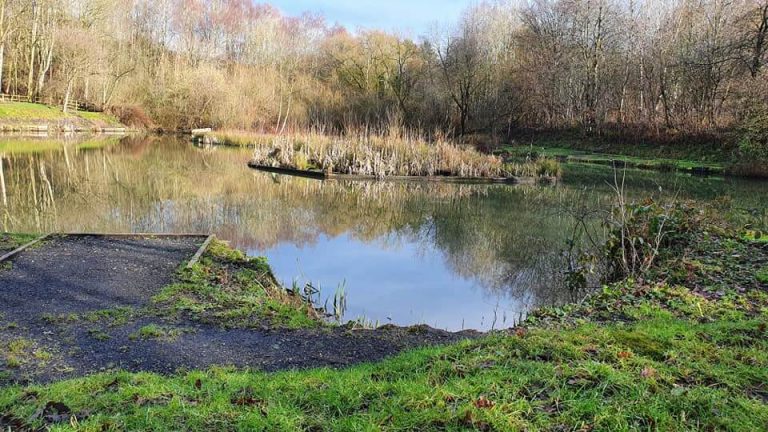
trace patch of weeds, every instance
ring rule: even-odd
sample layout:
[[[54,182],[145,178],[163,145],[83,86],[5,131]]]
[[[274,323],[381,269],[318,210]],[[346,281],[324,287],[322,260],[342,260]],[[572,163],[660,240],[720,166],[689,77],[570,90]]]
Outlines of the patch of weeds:
[[[38,348],[35,342],[29,339],[19,338],[6,342],[4,352],[0,355],[4,355],[7,368],[18,368],[27,363],[32,362],[43,365],[52,360],[55,355],[44,349]]]
[[[57,325],[76,322],[79,320],[79,316],[73,313],[67,314],[55,314],[45,313],[40,316],[41,320],[48,324],[53,325]]]
[[[38,349],[33,352],[33,354],[34,358],[40,361],[45,362],[49,361],[53,359],[53,354],[43,349]]]
[[[117,308],[94,311],[83,314],[83,318],[87,321],[93,323],[104,322],[111,327],[119,327],[127,324],[137,316],[139,312],[135,309],[130,307],[117,307]]]
[[[88,330],[88,334],[94,339],[100,341],[105,341],[111,339],[111,336],[103,330],[101,329],[94,328]]]
[[[159,339],[173,341],[183,334],[186,330],[178,328],[157,325],[155,324],[150,324],[145,326],[144,326],[137,331],[128,336],[130,340],[142,340]]]
[[[22,338],[20,338],[12,341],[7,344],[7,349],[9,354],[18,355],[23,354],[27,350],[34,345],[34,342],[30,340]]]
[[[9,252],[22,246],[27,243],[33,241],[40,236],[35,234],[15,233],[0,233],[0,251],[4,251]]]

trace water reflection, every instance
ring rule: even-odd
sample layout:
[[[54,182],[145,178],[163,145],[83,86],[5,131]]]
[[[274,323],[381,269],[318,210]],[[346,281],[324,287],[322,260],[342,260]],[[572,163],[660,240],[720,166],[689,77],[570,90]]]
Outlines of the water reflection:
[[[344,319],[364,318],[373,322],[405,324],[424,323],[447,329],[507,327],[533,306],[573,299],[561,282],[563,259],[561,254],[573,220],[561,210],[582,202],[600,208],[609,198],[610,170],[571,171],[559,187],[513,187],[502,185],[464,185],[388,182],[324,182],[259,173],[247,169],[248,151],[217,148],[200,149],[174,138],[142,137],[119,140],[45,142],[31,152],[31,143],[6,141],[0,145],[7,196],[2,218],[5,231],[153,232],[212,232],[253,254],[267,254],[278,277],[287,284],[311,282],[322,289],[324,297],[332,297],[340,283],[346,287],[348,306]],[[700,200],[729,194],[745,206],[761,207],[768,197],[761,184],[635,173],[628,186],[636,194],[659,194],[679,190]]]

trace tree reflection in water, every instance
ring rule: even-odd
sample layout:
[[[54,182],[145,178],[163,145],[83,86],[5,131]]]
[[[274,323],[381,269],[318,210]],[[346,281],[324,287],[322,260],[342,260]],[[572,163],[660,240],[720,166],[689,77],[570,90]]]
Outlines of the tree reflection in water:
[[[574,300],[562,282],[564,263],[562,252],[574,220],[562,209],[580,205],[606,206],[610,192],[605,171],[570,174],[559,186],[464,185],[418,182],[325,182],[260,173],[247,169],[248,151],[223,148],[199,148],[175,138],[149,136],[114,139],[24,141],[12,139],[0,140],[8,205],[3,207],[3,226],[6,231],[47,232],[211,232],[253,253],[288,251],[306,262],[325,247],[368,249],[368,253],[390,251],[412,261],[420,256],[431,260],[414,291],[429,285],[429,297],[402,295],[403,308],[426,310],[430,308],[467,308],[472,302],[459,299],[452,306],[433,299],[477,288],[482,292],[466,294],[483,297],[483,311],[449,310],[439,315],[454,317],[448,322],[441,318],[428,324],[457,329],[467,316],[474,327],[489,328],[501,308],[506,320],[496,317],[497,325],[510,322],[533,306]],[[706,199],[727,192],[749,205],[768,201],[765,191],[747,184],[640,173],[629,188],[634,195],[657,194],[682,188],[695,198]],[[405,283],[397,268],[376,272],[377,262],[356,261],[378,277],[371,285]],[[351,305],[361,290],[377,290],[377,286],[357,286],[347,281]],[[352,269],[341,265],[332,277],[340,283]],[[384,321],[386,315],[367,317]],[[711,190],[711,195],[702,197],[702,190]],[[296,275],[277,274],[285,280]]]

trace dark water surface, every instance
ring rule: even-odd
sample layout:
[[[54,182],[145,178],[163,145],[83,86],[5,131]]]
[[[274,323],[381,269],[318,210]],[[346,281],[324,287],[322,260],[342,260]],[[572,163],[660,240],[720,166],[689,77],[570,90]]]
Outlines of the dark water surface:
[[[249,151],[223,148],[198,148],[176,138],[163,137],[39,140],[0,137],[7,206],[1,203],[3,230],[23,232],[121,232],[213,233],[252,254],[267,256],[278,278],[289,286],[310,283],[320,290],[319,303],[346,298],[343,320],[359,319],[370,323],[427,324],[448,330],[506,328],[536,305],[560,303],[574,299],[562,283],[563,251],[574,224],[573,207],[606,208],[612,199],[613,170],[603,167],[567,166],[565,179],[557,186],[468,185],[384,182],[326,182],[265,174],[247,169]],[[625,181],[629,196],[680,197],[703,201],[728,199],[764,222],[768,193],[768,183],[732,179],[712,179],[628,170]]]

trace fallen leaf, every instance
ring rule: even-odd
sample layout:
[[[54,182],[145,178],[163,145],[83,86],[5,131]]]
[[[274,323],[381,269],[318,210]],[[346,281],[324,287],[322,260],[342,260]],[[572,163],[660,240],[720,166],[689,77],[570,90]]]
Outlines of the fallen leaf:
[[[628,351],[622,351],[617,354],[618,358],[623,359],[628,359],[632,357],[632,353]]]
[[[474,403],[474,405],[478,408],[485,409],[489,409],[495,407],[495,403],[484,396],[479,397]]]
[[[642,370],[641,375],[642,377],[647,379],[648,378],[652,378],[656,376],[657,372],[654,368],[650,367],[646,367]]]

